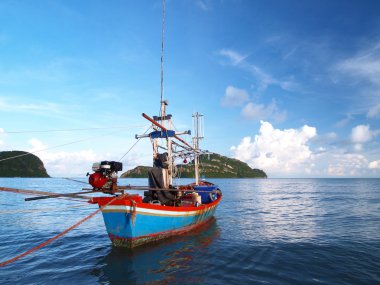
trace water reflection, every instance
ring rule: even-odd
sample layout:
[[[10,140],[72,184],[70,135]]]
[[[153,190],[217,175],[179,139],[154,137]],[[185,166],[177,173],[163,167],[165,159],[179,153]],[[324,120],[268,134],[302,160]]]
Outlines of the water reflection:
[[[0,270],[0,284],[6,284],[195,284],[285,284],[321,283],[328,284],[378,284],[380,252],[379,230],[380,226],[380,179],[270,179],[264,180],[242,179],[214,179],[223,191],[223,199],[216,212],[216,220],[198,232],[154,244],[131,251],[112,248],[100,213],[60,239],[36,252]],[[25,196],[9,193],[0,193],[0,241],[1,261],[11,258],[46,240],[94,211],[98,207],[89,204],[85,207],[72,208],[77,202],[60,199],[49,199],[32,202],[24,202]],[[78,192],[83,185],[60,179],[0,179],[0,186],[59,192]],[[40,209],[58,207],[59,211],[40,211]],[[132,180],[122,184],[135,184],[140,183]]]
[[[241,239],[266,241],[271,240],[286,239],[288,242],[306,240],[313,238],[318,232],[316,220],[321,210],[318,206],[317,190],[312,183],[306,180],[293,182],[292,180],[286,181],[279,179],[278,181],[274,180],[259,180],[255,181],[235,180],[232,186],[235,194],[241,195],[241,199],[232,199],[236,203],[228,205],[230,209],[222,209],[229,212],[229,220],[235,222],[239,225]],[[225,201],[230,198],[226,196]]]
[[[199,272],[208,260],[202,258],[214,241],[220,235],[220,231],[214,217],[211,220],[200,228],[188,234],[145,245],[132,250],[121,248],[112,248],[108,254],[100,262],[100,272],[93,272],[93,274],[98,276],[101,283],[105,282],[111,284],[129,283],[136,284],[186,284],[203,283],[203,280],[197,275],[193,275],[192,272]]]
[[[304,241],[309,240],[317,234],[316,218],[321,214],[317,212],[321,210],[318,206],[317,190],[312,183],[306,180],[301,182],[300,181],[294,182],[289,181],[280,187],[276,187],[272,189],[263,188],[262,203],[264,211],[270,212],[270,214],[263,216],[263,220],[267,223],[265,228],[267,235],[273,238],[285,237],[289,241]]]

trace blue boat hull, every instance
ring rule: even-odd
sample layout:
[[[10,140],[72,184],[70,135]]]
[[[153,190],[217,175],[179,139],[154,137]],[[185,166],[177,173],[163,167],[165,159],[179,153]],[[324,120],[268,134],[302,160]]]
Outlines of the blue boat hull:
[[[203,204],[197,207],[175,207],[146,204],[148,203],[133,202],[129,199],[108,205],[103,207],[102,212],[105,225],[109,236],[114,246],[133,247],[172,236],[181,234],[192,230],[204,224],[212,218],[221,199],[221,194],[216,200],[208,204]],[[95,201],[101,206],[106,204],[109,197],[102,197]]]

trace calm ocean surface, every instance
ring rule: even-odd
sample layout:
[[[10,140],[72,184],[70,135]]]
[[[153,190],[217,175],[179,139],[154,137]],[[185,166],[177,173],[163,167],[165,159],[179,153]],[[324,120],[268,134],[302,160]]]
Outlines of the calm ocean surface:
[[[271,179],[263,180],[241,179],[209,179],[223,189],[223,199],[217,210],[215,219],[197,232],[141,247],[131,251],[119,248],[113,248],[107,236],[102,217],[100,213],[63,237],[47,246],[7,266],[0,268],[0,284],[303,284],[380,284],[380,179]],[[54,236],[96,210],[97,206],[71,200],[53,199],[25,202],[25,195],[0,192],[0,263],[15,256]],[[0,186],[59,192],[76,192],[81,190],[82,184],[62,179],[0,179]],[[144,185],[146,179],[121,179],[120,184]]]

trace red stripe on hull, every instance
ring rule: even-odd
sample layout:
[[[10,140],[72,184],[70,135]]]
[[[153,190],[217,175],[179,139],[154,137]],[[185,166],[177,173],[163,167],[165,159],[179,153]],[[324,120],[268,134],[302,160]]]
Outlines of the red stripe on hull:
[[[194,211],[204,210],[209,208],[219,203],[222,197],[220,194],[216,200],[208,204],[202,204],[197,207],[185,206],[181,207],[156,205],[142,202],[142,197],[136,194],[137,195],[130,195],[125,198],[121,199],[117,199],[109,205],[131,206],[131,200],[135,201],[137,207],[142,208],[157,210],[161,210],[170,212],[171,211],[179,211],[183,212]],[[107,204],[114,197],[94,197],[88,202],[92,203],[96,203],[100,206]]]

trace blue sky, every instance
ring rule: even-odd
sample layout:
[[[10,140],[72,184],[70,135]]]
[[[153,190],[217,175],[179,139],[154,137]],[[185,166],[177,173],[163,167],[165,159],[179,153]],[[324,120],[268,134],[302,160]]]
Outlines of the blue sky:
[[[251,167],[264,169],[270,177],[380,177],[380,16],[380,3],[376,1],[242,1],[236,0],[212,1],[168,0],[166,4],[164,97],[169,100],[169,113],[173,114],[178,130],[191,129],[191,113],[198,111],[205,115],[205,139],[202,143],[205,149],[246,161]],[[0,150],[23,150],[35,152],[44,162],[49,173],[54,176],[81,176],[91,169],[92,162],[105,159],[118,161],[135,142],[134,135],[144,132],[149,124],[141,116],[141,112],[156,116],[159,110],[160,89],[161,26],[162,6],[160,1],[92,1],[24,0],[0,2]],[[140,142],[123,160],[125,169],[141,164],[150,164],[150,143],[146,140]],[[72,130],[51,132],[31,132],[46,130]]]

